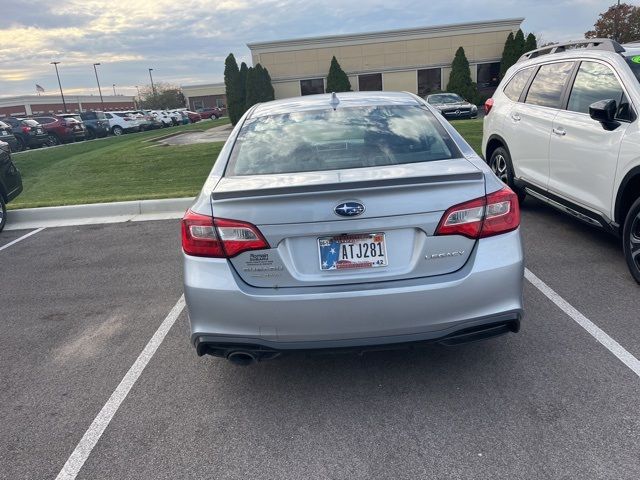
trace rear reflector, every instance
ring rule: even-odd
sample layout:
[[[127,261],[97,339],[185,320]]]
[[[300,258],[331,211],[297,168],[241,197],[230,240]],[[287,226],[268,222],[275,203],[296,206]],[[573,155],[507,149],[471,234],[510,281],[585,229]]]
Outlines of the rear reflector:
[[[245,251],[270,248],[268,244],[257,228],[250,223],[226,219],[215,219],[211,216],[198,214],[188,210],[182,220],[182,248],[187,255],[220,258],[231,258]]]
[[[485,101],[484,106],[485,115],[488,115],[490,112],[494,104],[494,102],[493,98],[490,98]]]
[[[452,207],[445,212],[436,231],[435,235],[462,235],[472,239],[483,238],[508,232],[517,229],[520,223],[520,214],[517,196],[508,186],[500,190],[483,197]]]

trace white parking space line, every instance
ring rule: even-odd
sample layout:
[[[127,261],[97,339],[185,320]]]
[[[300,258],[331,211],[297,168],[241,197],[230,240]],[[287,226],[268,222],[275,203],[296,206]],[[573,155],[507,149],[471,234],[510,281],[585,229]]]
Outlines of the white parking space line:
[[[557,306],[583,328],[614,355],[637,375],[640,377],[640,361],[606,333],[582,314],[551,288],[528,269],[525,269],[525,278],[539,290]]]
[[[125,399],[173,325],[185,307],[184,295],[182,295],[156,331],[134,363],[91,424],[57,476],[56,480],[70,480],[75,479],[108,425]]]
[[[0,251],[1,251],[37,233],[45,229],[43,228],[45,227],[41,227],[26,234],[6,244],[7,245],[0,246]]]

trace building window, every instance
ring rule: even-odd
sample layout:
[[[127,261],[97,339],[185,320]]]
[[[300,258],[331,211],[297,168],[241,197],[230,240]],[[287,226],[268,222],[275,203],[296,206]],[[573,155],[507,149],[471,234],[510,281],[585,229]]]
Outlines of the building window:
[[[216,106],[219,108],[223,108],[225,106],[224,103],[224,99],[222,98],[216,98]]]
[[[477,64],[477,85],[480,92],[493,92],[500,82],[500,62],[495,62],[493,63]]]
[[[430,93],[437,92],[442,90],[441,81],[441,68],[433,68],[431,69],[423,69],[417,71],[418,81],[418,94],[420,97],[424,97]]]
[[[382,82],[382,73],[377,73],[375,74],[358,75],[359,91],[382,91],[383,87]]]
[[[321,94],[325,93],[324,90],[324,79],[322,78],[302,80],[300,82],[301,96],[316,94]]]

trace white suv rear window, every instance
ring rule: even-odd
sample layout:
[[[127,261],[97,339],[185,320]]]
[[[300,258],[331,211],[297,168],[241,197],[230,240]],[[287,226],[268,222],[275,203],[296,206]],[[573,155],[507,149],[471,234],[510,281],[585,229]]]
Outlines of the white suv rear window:
[[[533,70],[533,66],[522,70],[516,73],[512,78],[507,85],[504,90],[505,95],[513,101],[518,101],[523,90],[528,81],[531,74]]]

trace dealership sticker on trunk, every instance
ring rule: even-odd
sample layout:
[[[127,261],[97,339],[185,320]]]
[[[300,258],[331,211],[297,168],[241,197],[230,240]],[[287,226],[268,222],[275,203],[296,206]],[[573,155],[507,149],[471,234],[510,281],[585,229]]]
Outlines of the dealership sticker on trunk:
[[[320,265],[321,270],[335,270],[369,268],[382,267],[387,265],[387,260],[385,238],[385,233],[372,233],[368,234],[343,235],[331,237],[318,238]]]

